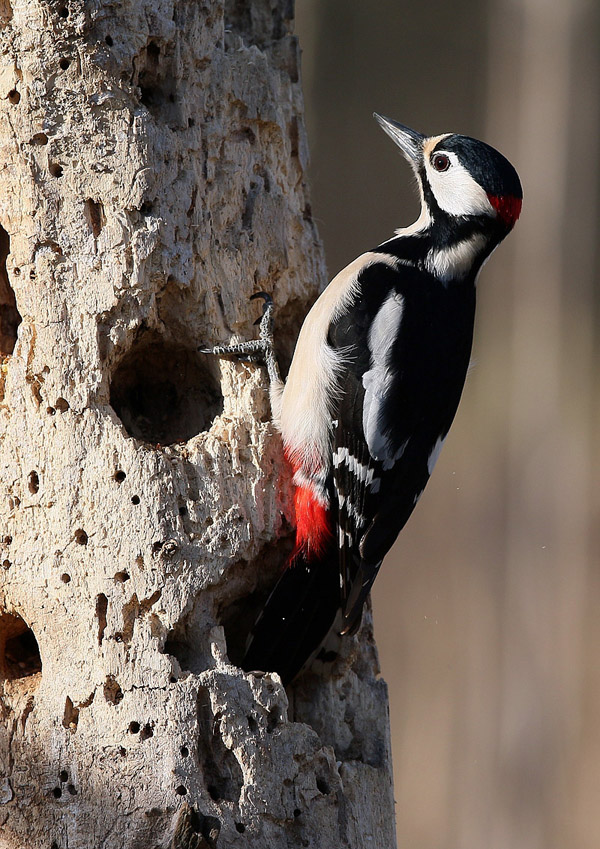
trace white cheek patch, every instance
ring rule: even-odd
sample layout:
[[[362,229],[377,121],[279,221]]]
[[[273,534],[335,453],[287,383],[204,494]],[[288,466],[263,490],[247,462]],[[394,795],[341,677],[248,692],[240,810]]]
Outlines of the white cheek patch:
[[[448,170],[443,172],[437,172],[426,158],[425,165],[427,177],[434,196],[440,208],[444,211],[455,216],[485,214],[495,216],[495,211],[491,204],[485,191],[459,162],[456,152],[442,151],[450,160],[451,164]]]

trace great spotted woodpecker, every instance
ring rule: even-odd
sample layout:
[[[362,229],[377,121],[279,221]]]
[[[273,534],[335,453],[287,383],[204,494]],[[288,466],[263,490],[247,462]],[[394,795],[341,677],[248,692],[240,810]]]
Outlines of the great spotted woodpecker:
[[[269,370],[273,415],[281,430],[286,457],[293,470],[295,489],[296,546],[293,554],[255,624],[243,663],[244,669],[277,671],[286,684],[316,656],[325,657],[337,637],[358,631],[362,609],[382,561],[413,510],[429,478],[458,407],[469,362],[474,324],[476,277],[487,257],[512,229],[521,212],[522,190],[517,172],[503,155],[483,142],[456,133],[427,137],[376,113],[376,118],[412,166],[420,188],[421,212],[417,221],[350,264],[333,279],[304,319],[285,386],[280,379],[270,339],[272,303],[268,297],[258,341],[210,350],[219,354],[264,355]]]

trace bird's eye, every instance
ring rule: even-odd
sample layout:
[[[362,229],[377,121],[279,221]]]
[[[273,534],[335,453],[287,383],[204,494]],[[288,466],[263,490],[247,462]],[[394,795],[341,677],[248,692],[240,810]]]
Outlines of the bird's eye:
[[[450,158],[446,154],[440,153],[436,153],[432,158],[432,164],[435,170],[439,172],[443,172],[448,170],[450,166]]]

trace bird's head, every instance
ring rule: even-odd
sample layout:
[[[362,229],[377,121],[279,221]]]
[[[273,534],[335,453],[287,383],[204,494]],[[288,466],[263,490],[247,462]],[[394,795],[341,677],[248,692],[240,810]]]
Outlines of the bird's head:
[[[485,143],[463,135],[449,134],[427,137],[375,112],[375,117],[385,131],[395,142],[416,173],[422,193],[423,211],[432,222],[448,221],[448,218],[462,220],[477,219],[495,231],[495,242],[500,241],[512,229],[520,214],[522,203],[522,187],[516,170],[502,154]]]

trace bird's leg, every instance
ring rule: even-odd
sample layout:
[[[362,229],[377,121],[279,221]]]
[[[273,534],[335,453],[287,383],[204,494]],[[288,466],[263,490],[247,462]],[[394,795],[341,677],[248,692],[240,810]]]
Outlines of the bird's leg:
[[[281,380],[278,363],[275,355],[273,339],[273,315],[274,307],[272,298],[268,293],[258,292],[251,296],[250,301],[261,297],[264,301],[262,316],[253,323],[259,326],[259,339],[225,346],[220,345],[209,348],[199,348],[199,352],[221,356],[227,355],[236,357],[243,361],[249,361],[254,362],[263,361],[266,366],[271,387],[281,386]]]

